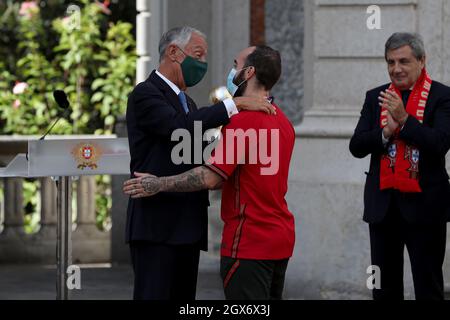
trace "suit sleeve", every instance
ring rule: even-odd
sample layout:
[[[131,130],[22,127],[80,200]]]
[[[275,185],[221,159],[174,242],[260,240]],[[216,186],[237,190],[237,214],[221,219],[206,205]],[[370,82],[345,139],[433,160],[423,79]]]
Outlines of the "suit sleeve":
[[[376,121],[376,114],[375,116],[376,109],[374,108],[368,93],[367,93],[358,123],[351,139],[349,148],[352,155],[358,158],[363,158],[372,153],[382,153],[385,149],[382,139],[382,129]]]
[[[142,86],[137,86],[132,97],[134,104],[137,124],[144,132],[155,133],[159,135],[170,136],[175,129],[187,129],[191,134],[194,130],[194,121],[201,121],[203,130],[205,130],[227,124],[229,121],[227,111],[223,102],[207,107],[192,111],[187,115],[176,111],[169,103],[162,93],[155,88]]]
[[[421,123],[413,116],[409,116],[403,128],[400,132],[400,138],[410,144],[416,145],[419,149],[419,150],[434,154],[438,156],[445,156],[450,148],[450,94],[448,94],[438,101],[433,117],[433,121],[431,126],[425,125]]]

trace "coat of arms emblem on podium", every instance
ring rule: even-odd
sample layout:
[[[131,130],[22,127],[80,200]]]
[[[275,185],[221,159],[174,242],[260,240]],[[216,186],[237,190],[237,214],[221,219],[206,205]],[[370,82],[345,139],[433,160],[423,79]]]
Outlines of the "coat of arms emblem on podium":
[[[80,143],[73,148],[71,152],[74,158],[77,163],[77,168],[83,170],[87,168],[94,170],[98,168],[97,164],[100,159],[102,155],[102,151],[100,147],[93,143]]]

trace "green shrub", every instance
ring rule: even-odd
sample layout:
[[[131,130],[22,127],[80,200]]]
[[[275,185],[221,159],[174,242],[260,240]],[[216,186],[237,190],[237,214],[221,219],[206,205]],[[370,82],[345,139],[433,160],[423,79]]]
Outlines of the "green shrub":
[[[0,46],[0,134],[38,135],[43,133],[60,112],[52,96],[55,89],[66,90],[72,109],[69,119],[62,119],[53,130],[52,134],[109,134],[113,132],[117,117],[125,113],[127,97],[134,85],[136,58],[133,25],[121,21],[111,22],[107,4],[85,0],[80,0],[79,20],[76,12],[69,16],[54,17],[48,24],[48,16],[44,19],[38,1],[10,1],[0,6],[0,44],[7,43],[8,47]],[[96,199],[99,226],[104,226],[111,206],[110,191],[110,179],[99,176],[99,194]],[[27,184],[27,196],[29,200],[26,205],[36,207],[36,191]]]

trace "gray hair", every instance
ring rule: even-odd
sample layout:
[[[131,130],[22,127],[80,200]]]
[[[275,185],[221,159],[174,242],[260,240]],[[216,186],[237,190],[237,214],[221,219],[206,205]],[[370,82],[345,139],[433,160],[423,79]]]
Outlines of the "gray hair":
[[[178,45],[182,50],[188,44],[191,38],[193,32],[203,37],[206,41],[206,35],[200,31],[192,27],[186,26],[182,27],[178,27],[171,29],[163,34],[160,40],[159,45],[159,62],[162,62],[166,50],[169,45],[174,44]]]
[[[419,34],[415,33],[408,33],[404,32],[402,33],[394,33],[387,41],[385,45],[385,57],[387,61],[387,53],[392,50],[395,50],[404,46],[407,45],[412,49],[413,54],[417,60],[421,59],[425,56],[425,52],[424,43],[422,38]]]

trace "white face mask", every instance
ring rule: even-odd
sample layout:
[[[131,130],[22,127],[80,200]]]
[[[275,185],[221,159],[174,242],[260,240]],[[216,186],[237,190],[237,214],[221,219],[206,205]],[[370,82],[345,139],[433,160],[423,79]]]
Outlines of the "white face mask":
[[[248,80],[243,80],[240,84],[236,85],[234,83],[234,79],[236,75],[237,72],[248,68],[250,67],[246,67],[239,70],[237,70],[234,68],[231,69],[228,75],[227,80],[227,89],[231,95],[232,96],[234,97],[235,94],[238,89],[242,84]]]

